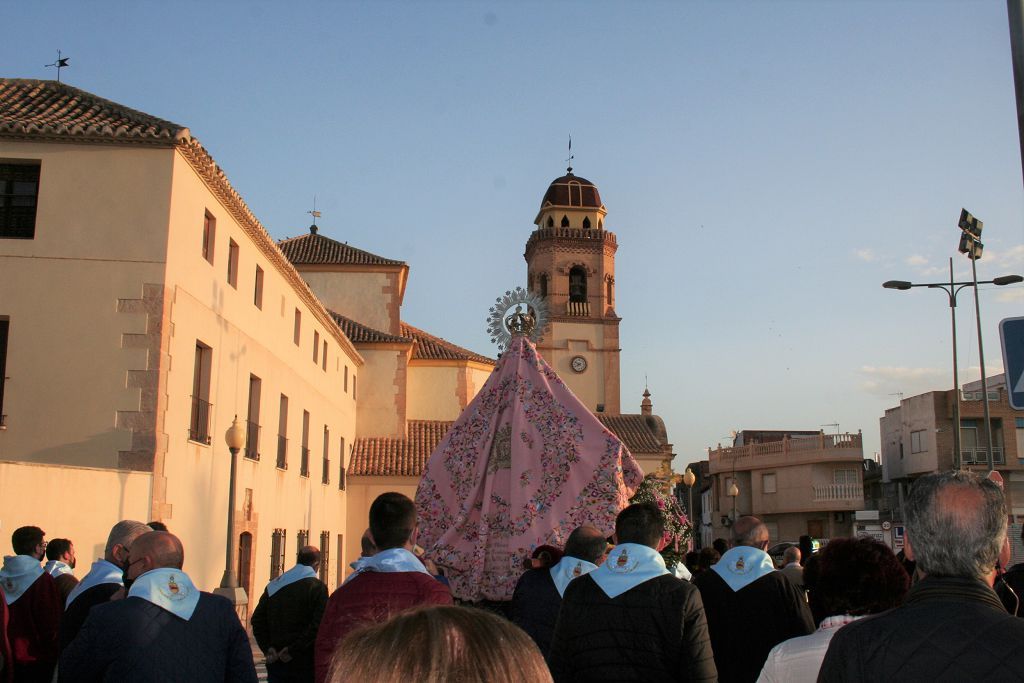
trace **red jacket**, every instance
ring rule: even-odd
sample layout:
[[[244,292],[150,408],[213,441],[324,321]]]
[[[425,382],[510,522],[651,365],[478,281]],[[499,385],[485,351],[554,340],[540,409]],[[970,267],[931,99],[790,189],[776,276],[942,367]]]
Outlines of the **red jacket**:
[[[35,681],[50,682],[58,657],[57,638],[63,608],[57,586],[52,576],[43,573],[33,583],[9,608],[9,621],[7,631],[14,662],[14,677],[19,683]]]
[[[329,598],[318,632],[315,649],[316,683],[322,683],[326,681],[332,657],[336,647],[347,633],[363,624],[383,622],[395,614],[411,607],[426,604],[451,605],[453,601],[448,587],[427,574],[419,572],[383,572],[367,571],[359,574],[337,589]]]

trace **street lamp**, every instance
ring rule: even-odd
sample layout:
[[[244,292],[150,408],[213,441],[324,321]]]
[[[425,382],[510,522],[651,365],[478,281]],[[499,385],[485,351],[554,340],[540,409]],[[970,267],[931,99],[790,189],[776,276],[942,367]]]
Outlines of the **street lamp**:
[[[247,597],[243,588],[239,587],[235,569],[234,518],[236,478],[237,454],[245,444],[247,432],[236,416],[225,434],[225,440],[230,453],[230,467],[228,501],[225,569],[220,586],[214,593],[227,597],[236,607],[247,604]]]
[[[943,290],[947,295],[951,313],[952,335],[954,402],[953,406],[954,440],[954,455],[953,462],[956,469],[961,469],[960,395],[958,372],[956,321],[956,301],[958,293],[965,288],[974,286],[977,297],[977,284],[993,284],[1000,286],[1022,282],[1024,278],[1018,275],[1003,276],[987,281],[955,282],[953,275],[953,261],[950,257],[949,262],[950,281],[946,283],[912,283],[907,281],[891,280],[882,284],[884,288],[904,291],[916,287],[923,287]],[[989,432],[989,463],[992,468],[991,436]],[[985,391],[986,405],[985,403],[986,421],[988,425],[987,404],[987,391]],[[980,314],[979,317],[979,349],[981,344],[980,325]],[[984,381],[984,370],[982,372]]]
[[[696,482],[696,476],[690,468],[687,468],[684,473],[683,478],[683,482],[688,488],[688,501],[689,503],[687,511],[691,527],[691,531],[694,527],[693,510],[693,487]]]
[[[733,499],[732,523],[735,523],[737,516],[737,498],[739,494],[739,490],[734,478],[728,489],[727,494],[729,496]]]

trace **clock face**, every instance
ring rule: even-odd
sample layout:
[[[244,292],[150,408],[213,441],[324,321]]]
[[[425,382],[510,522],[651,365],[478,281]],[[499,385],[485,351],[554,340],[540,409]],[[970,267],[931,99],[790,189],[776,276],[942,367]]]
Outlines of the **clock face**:
[[[587,363],[586,359],[581,356],[574,356],[571,361],[571,366],[574,371],[578,373],[581,373],[585,371],[587,367]]]

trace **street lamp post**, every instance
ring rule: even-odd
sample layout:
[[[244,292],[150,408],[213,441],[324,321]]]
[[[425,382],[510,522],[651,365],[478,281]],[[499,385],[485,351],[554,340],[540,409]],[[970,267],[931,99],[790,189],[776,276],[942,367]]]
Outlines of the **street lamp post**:
[[[693,487],[696,482],[696,477],[693,471],[689,468],[687,468],[683,476],[683,482],[688,488],[688,504],[687,515],[689,519],[691,528],[691,543],[694,526],[693,503]]]
[[[913,283],[906,281],[891,280],[883,283],[883,288],[899,290],[908,290],[915,287],[923,287],[943,290],[947,295],[951,312],[952,333],[954,400],[953,408],[954,436],[954,448],[953,461],[954,467],[958,469],[962,468],[961,455],[960,412],[960,391],[958,373],[956,322],[956,301],[958,293],[964,288],[973,287],[977,297],[977,284],[993,284],[1001,286],[1022,282],[1024,278],[1018,275],[1010,275],[998,277],[991,280],[978,282],[975,277],[974,282],[954,282],[952,258],[949,258],[950,279],[949,283]],[[991,469],[992,463],[992,454],[989,450],[989,463]],[[979,348],[981,344],[980,325],[979,319]],[[988,423],[987,408],[986,403],[986,423]]]
[[[737,516],[737,498],[739,494],[739,490],[734,477],[726,494],[733,498],[732,523],[735,523]]]
[[[245,444],[246,436],[246,430],[238,420],[236,415],[230,427],[225,434],[225,440],[230,453],[230,467],[228,499],[225,568],[220,587],[213,592],[229,599],[237,610],[241,611],[247,603],[247,597],[243,588],[239,587],[235,569],[234,518],[236,480],[237,454]]]

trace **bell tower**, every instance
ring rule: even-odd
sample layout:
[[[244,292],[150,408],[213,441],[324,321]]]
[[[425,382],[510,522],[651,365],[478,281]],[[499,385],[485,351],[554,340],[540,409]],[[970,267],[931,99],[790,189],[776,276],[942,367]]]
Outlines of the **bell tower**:
[[[605,229],[606,209],[595,184],[574,174],[569,166],[567,174],[552,181],[544,196],[534,222],[536,227],[528,239],[524,256],[527,263],[528,290],[547,299],[550,324],[537,350],[590,410],[615,415],[620,414],[619,331],[620,318],[615,314],[615,287],[614,266],[617,243],[615,234]]]

